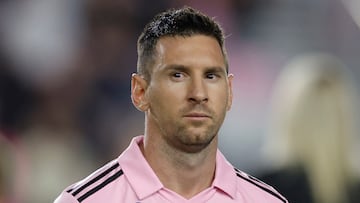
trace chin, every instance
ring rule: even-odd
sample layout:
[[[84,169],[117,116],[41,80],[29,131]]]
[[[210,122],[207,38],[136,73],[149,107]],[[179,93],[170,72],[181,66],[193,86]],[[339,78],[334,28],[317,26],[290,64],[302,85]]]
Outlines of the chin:
[[[200,152],[204,150],[204,149],[208,147],[208,145],[188,145],[181,147],[181,151],[191,154],[195,154]]]
[[[201,151],[209,146],[212,142],[216,136],[202,135],[195,135],[197,136],[192,135],[189,139],[183,140],[182,144],[184,151],[188,152],[189,153],[196,153]]]

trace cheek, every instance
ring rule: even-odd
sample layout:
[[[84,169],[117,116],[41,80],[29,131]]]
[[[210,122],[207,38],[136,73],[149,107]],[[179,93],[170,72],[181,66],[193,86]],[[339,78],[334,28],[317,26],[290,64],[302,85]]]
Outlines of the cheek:
[[[150,100],[149,100],[152,110],[157,112],[157,114],[160,114],[160,111],[162,115],[158,115],[158,116],[169,117],[169,115],[172,114],[172,110],[173,111],[179,107],[179,97],[180,93],[174,88],[168,87],[164,88],[154,87],[149,95]]]
[[[189,88],[187,84],[188,83],[182,83],[164,82],[166,83],[162,84],[161,88],[158,88],[158,95],[162,97],[167,103],[176,102],[182,102],[186,96],[186,93]]]
[[[229,91],[227,87],[225,86],[217,86],[213,88],[212,87],[209,91],[209,94],[211,94],[211,96],[216,102],[217,103],[224,104],[222,105],[227,105],[227,101],[229,100]]]

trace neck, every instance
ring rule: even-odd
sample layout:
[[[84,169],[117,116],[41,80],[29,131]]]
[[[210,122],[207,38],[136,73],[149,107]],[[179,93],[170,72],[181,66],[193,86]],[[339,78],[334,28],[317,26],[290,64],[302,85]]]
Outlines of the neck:
[[[165,187],[188,199],[199,193],[205,189],[211,186],[215,172],[215,165],[217,146],[217,139],[215,138],[207,147],[196,153],[183,152],[170,146],[158,136],[145,135],[144,143],[140,146],[145,157],[157,176]]]

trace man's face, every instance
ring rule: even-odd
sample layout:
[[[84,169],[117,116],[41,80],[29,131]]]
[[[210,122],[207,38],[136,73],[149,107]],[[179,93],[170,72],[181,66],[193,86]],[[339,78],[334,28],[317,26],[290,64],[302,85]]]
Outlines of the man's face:
[[[156,47],[157,52],[155,65],[154,65],[149,83],[145,92],[148,104],[148,108],[146,112],[148,128],[157,133],[171,146],[187,152],[195,152],[207,147],[217,135],[218,131],[224,120],[225,114],[230,107],[232,98],[231,85],[232,75],[227,75],[225,62],[220,45],[214,38],[203,35],[196,35],[189,37],[164,37],[159,40]]]

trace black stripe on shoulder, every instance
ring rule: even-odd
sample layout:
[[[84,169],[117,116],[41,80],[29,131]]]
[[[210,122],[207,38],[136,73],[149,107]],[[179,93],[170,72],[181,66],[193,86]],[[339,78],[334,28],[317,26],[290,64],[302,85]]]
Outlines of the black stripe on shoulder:
[[[234,168],[237,176],[250,183],[256,186],[274,196],[282,201],[282,202],[287,203],[287,200],[283,197],[274,191],[275,190],[269,189],[272,187],[270,186],[269,186],[265,183],[259,180],[258,179],[247,174],[245,176],[244,172],[241,171],[236,168]],[[266,187],[267,186],[269,187]]]
[[[122,175],[123,175],[123,171],[122,169],[120,170],[113,175],[108,178],[103,182],[92,189],[83,195],[78,198],[77,200],[80,202],[81,202],[85,199],[90,196],[104,187],[108,184],[115,180]]]
[[[112,171],[119,167],[119,163],[118,162],[106,170],[89,181],[85,183],[85,184],[78,188],[77,189],[73,188],[68,190],[67,192],[73,194],[71,195],[75,196],[86,188],[93,184],[97,181],[99,180],[108,174]]]

